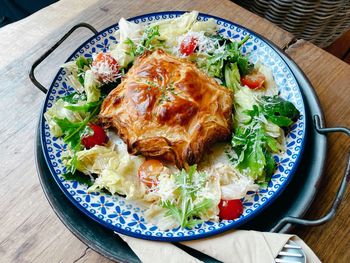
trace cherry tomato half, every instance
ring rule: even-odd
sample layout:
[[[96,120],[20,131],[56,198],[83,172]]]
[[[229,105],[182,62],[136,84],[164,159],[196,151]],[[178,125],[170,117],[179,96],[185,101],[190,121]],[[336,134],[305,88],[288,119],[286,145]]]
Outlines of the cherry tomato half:
[[[243,205],[241,200],[240,199],[236,199],[234,200],[221,200],[219,204],[219,210],[220,208],[219,216],[221,219],[232,220],[238,218],[243,212]]]
[[[113,82],[117,80],[116,79],[119,73],[119,65],[117,61],[110,54],[106,53],[100,52],[94,59],[92,63],[92,69],[93,71],[97,76],[99,80],[105,83]]]
[[[251,74],[249,74],[241,77],[241,82],[242,84],[247,86],[251,89],[260,89],[263,85],[265,81],[265,77],[262,73],[258,72],[254,72]]]
[[[188,36],[189,37],[185,37],[185,38],[180,45],[180,50],[181,54],[188,56],[192,54],[196,48],[197,46],[198,40],[196,38]]]
[[[158,160],[152,159],[148,159],[150,160],[146,160],[139,168],[138,171],[138,175],[141,181],[141,182],[145,183],[148,187],[152,187],[152,185],[157,185],[157,179],[158,175],[163,171],[164,165]]]
[[[100,126],[90,123],[89,126],[93,131],[93,134],[91,135],[84,135],[81,141],[85,148],[89,149],[95,146],[96,145],[101,145],[105,144],[108,140],[108,138],[103,128]]]

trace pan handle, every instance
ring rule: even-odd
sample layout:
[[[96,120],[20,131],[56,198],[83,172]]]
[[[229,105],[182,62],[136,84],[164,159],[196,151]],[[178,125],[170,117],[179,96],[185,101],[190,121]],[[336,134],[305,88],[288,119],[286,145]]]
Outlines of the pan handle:
[[[349,182],[350,178],[350,152],[349,152],[346,166],[344,174],[340,185],[335,198],[331,207],[327,213],[322,217],[318,219],[306,219],[295,217],[288,216],[281,219],[269,232],[278,232],[287,224],[292,224],[306,226],[315,226],[323,224],[329,221],[334,217],[339,206],[344,196],[346,188]],[[345,133],[346,135],[350,137],[350,129],[343,127],[339,127],[325,128],[323,121],[318,115],[314,115],[314,125],[317,132],[325,135],[330,133],[339,132]]]
[[[29,76],[34,85],[45,94],[47,93],[47,89],[40,83],[39,83],[34,74],[35,68],[46,58],[63,42],[77,29],[83,27],[87,28],[93,32],[95,34],[99,33],[98,32],[94,27],[87,23],[79,23],[71,28],[62,38],[47,51],[38,59],[34,62],[32,66],[30,71]]]

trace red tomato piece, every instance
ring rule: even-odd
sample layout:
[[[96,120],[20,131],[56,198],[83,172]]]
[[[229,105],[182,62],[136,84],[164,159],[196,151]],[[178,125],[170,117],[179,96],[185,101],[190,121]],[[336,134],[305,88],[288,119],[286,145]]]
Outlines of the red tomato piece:
[[[219,216],[221,219],[232,220],[238,218],[243,212],[243,205],[241,200],[240,199],[236,199],[234,200],[221,200],[219,204],[219,210],[220,208]]]
[[[106,53],[100,52],[94,59],[92,63],[92,69],[93,71],[97,76],[99,80],[105,83],[114,82],[119,74],[119,65],[117,61],[110,54]]]
[[[92,65],[95,66],[99,63],[102,62],[106,62],[110,65],[118,65],[118,63],[110,54],[101,52],[99,53],[98,53],[94,60],[93,59]]]
[[[251,74],[249,74],[241,77],[241,82],[242,84],[247,86],[251,89],[260,89],[263,85],[265,81],[265,77],[262,73],[258,72],[254,72]]]
[[[157,185],[157,179],[158,175],[163,171],[164,165],[159,160],[153,159],[148,159],[150,160],[146,160],[139,168],[138,171],[138,175],[141,181],[149,187],[152,187],[153,185]]]
[[[195,50],[197,46],[198,40],[196,38],[192,37],[188,36],[190,37],[185,37],[185,38],[180,45],[180,50],[181,54],[188,56],[192,54]]]
[[[89,126],[93,131],[93,134],[91,135],[84,135],[81,141],[85,148],[89,149],[95,146],[96,145],[101,145],[105,144],[108,140],[108,138],[103,128],[100,126],[90,123]]]

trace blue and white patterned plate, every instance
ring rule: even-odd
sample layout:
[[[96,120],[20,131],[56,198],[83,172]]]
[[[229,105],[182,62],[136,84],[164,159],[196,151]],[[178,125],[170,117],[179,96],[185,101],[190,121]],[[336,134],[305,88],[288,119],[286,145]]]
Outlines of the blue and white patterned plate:
[[[41,137],[45,159],[52,174],[61,189],[72,203],[84,213],[94,220],[114,231],[139,238],[174,242],[201,238],[213,235],[239,226],[251,219],[273,202],[286,186],[291,179],[301,158],[304,141],[306,125],[305,120],[305,111],[302,96],[297,82],[292,72],[285,62],[263,38],[243,27],[223,19],[200,13],[198,20],[206,20],[211,17],[215,19],[219,27],[219,31],[223,36],[237,40],[241,40],[247,35],[251,36],[250,40],[243,47],[243,53],[249,53],[252,62],[260,61],[272,69],[275,80],[282,97],[290,101],[297,107],[301,114],[299,119],[291,128],[286,140],[287,148],[286,153],[274,156],[278,164],[278,169],[272,177],[267,189],[262,189],[256,192],[249,192],[243,201],[244,209],[242,216],[234,220],[224,220],[220,222],[205,222],[192,229],[184,229],[178,228],[166,231],[161,231],[155,226],[147,223],[143,215],[143,209],[137,203],[126,200],[122,197],[109,195],[104,193],[89,193],[86,186],[75,181],[67,181],[61,176],[64,169],[62,162],[62,154],[67,148],[62,139],[52,136],[48,125],[42,115],[41,122]],[[83,43],[66,61],[74,60],[80,56],[90,57],[93,52],[106,51],[111,43],[115,43],[114,32],[119,29],[116,23]],[[60,69],[49,90],[44,104],[43,113],[47,111],[60,97],[67,95],[74,90],[65,80],[65,71]],[[180,15],[184,12],[162,12],[139,16],[128,20],[141,24],[146,24],[156,21],[174,18]]]

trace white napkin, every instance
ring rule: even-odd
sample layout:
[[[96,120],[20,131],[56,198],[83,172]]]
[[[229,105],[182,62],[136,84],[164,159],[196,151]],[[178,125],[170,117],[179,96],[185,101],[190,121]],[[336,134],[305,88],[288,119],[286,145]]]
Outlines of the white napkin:
[[[272,263],[289,239],[291,239],[301,246],[307,258],[307,262],[316,263],[320,261],[310,248],[297,236],[284,234],[239,230],[228,232],[212,237],[180,243],[210,256],[220,261],[225,262],[256,263],[254,262],[265,263]],[[170,243],[155,241],[151,241],[138,239],[119,234],[124,241],[127,242],[130,247],[140,259],[142,262],[147,263],[179,262],[183,263],[192,262],[202,262]]]

